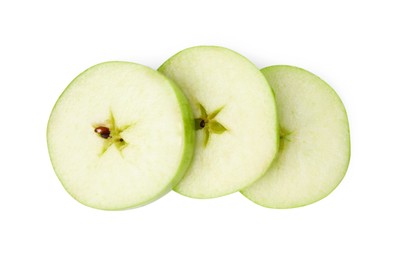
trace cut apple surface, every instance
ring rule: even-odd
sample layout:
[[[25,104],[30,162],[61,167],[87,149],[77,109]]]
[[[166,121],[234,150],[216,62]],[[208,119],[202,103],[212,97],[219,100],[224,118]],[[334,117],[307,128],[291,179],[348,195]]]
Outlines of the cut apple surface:
[[[100,209],[111,210],[125,209],[144,205],[164,195],[181,179],[192,158],[194,142],[194,127],[191,109],[183,94],[173,83],[160,73],[141,65],[127,62],[106,62],[92,67],[75,78],[61,96],[54,107],[49,120],[47,131],[48,149],[55,172],[66,190],[78,201],[88,206]]]
[[[323,198],[333,191],[341,181],[346,173],[350,157],[350,138],[348,121],[346,111],[340,99],[333,89],[322,80],[313,74],[300,68],[288,66],[273,66],[262,69],[263,73],[272,87],[276,97],[280,128],[280,147],[277,157],[265,175],[249,187],[241,191],[247,198],[262,206],[274,208],[293,208],[313,203]]]
[[[272,161],[278,149],[278,124],[274,97],[272,91],[263,75],[252,63],[242,56],[226,48],[211,46],[199,46],[184,50],[173,56],[160,67],[159,71],[176,82],[188,99],[194,113],[196,132],[196,141],[194,159],[184,177],[174,190],[183,195],[195,198],[212,198],[226,195],[241,190],[263,175]]]

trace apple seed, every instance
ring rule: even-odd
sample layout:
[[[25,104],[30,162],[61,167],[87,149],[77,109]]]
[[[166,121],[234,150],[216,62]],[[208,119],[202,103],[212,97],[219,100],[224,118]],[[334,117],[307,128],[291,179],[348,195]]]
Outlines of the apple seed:
[[[200,123],[200,127],[203,128],[204,128],[206,124],[204,120],[201,120]]]
[[[96,127],[94,131],[99,134],[102,138],[107,139],[110,137],[110,132],[109,128],[102,126]]]

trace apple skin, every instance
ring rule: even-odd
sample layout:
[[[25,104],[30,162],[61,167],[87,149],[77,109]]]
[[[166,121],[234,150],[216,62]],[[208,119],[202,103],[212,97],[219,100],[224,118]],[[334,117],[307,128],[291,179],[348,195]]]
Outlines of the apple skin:
[[[341,139],[337,137],[337,145],[348,148],[340,151],[342,157],[332,159],[332,161],[338,160],[336,165],[340,165],[339,169],[335,173],[331,184],[315,182],[315,187],[320,187],[323,191],[317,196],[306,196],[302,199],[292,196],[282,200],[275,200],[276,193],[272,192],[270,194],[267,185],[280,177],[272,177],[272,174],[278,173],[281,166],[280,161],[288,148],[281,146],[276,158],[269,169],[266,174],[253,184],[241,191],[243,195],[253,202],[261,206],[269,208],[284,209],[301,207],[312,204],[323,199],[333,192],[342,181],[346,174],[350,162],[351,152],[351,144],[349,123],[347,113],[343,103],[338,95],[333,88],[320,78],[309,71],[297,67],[286,65],[277,65],[264,68],[261,70],[264,75],[271,85],[276,96],[278,112],[279,112],[279,123],[283,126],[283,113],[285,113],[286,98],[284,93],[278,88],[281,75],[297,78],[299,83],[309,82],[311,85],[316,84],[326,92],[324,97],[326,102],[332,101],[335,105],[333,108],[336,112],[337,119],[341,127],[339,127]],[[304,194],[300,191],[297,195],[301,198]],[[286,186],[282,186],[280,190],[285,190]],[[296,175],[292,181],[296,182]],[[307,110],[305,114],[310,113]],[[303,193],[308,193],[308,190]]]
[[[191,108],[185,96],[175,83],[166,77],[161,73],[148,68],[152,72],[156,73],[161,77],[168,81],[171,88],[174,92],[181,112],[184,129],[184,145],[181,162],[178,166],[174,178],[166,186],[161,189],[159,193],[154,195],[151,199],[125,207],[108,208],[98,207],[89,204],[79,198],[69,191],[69,190],[65,185],[58,174],[56,176],[65,190],[70,196],[83,205],[100,210],[111,211],[117,211],[131,209],[141,207],[151,203],[162,197],[172,190],[175,185],[182,179],[191,163],[194,154],[195,136],[194,118],[193,117]],[[145,67],[146,66],[125,61],[108,61],[102,63],[96,64],[82,72],[72,80],[70,84],[65,88],[58,98],[50,113],[46,132],[48,153],[54,172],[57,174],[58,170],[54,162],[51,150],[49,135],[51,127],[51,117],[54,111],[62,97],[77,80],[88,71],[96,67],[115,63],[126,64],[132,64]]]
[[[181,109],[182,113],[182,118],[184,126],[185,132],[185,143],[182,160],[178,168],[176,176],[166,188],[159,194],[155,200],[163,196],[173,189],[180,181],[184,176],[192,161],[194,153],[195,143],[195,130],[194,119],[193,115],[192,110],[188,101],[182,92],[179,88],[174,82],[170,80],[171,86],[176,94],[177,100]],[[158,72],[159,74],[164,76],[162,73]]]

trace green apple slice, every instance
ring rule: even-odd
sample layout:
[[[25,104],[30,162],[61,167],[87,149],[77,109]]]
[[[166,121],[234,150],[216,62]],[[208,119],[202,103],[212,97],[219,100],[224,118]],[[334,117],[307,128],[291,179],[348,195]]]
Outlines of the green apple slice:
[[[127,62],[107,62],[93,66],[75,78],[59,98],[50,116],[47,131],[48,148],[53,167],[64,188],[77,200],[83,204],[95,208],[109,210],[117,210],[141,206],[157,199],[169,191],[183,176],[192,158],[195,134],[191,109],[185,97],[173,83],[160,73],[141,65]]]
[[[177,83],[188,99],[195,117],[196,137],[195,153],[193,161],[187,173],[174,190],[183,195],[195,198],[213,198],[236,192],[249,185],[264,174],[274,157],[278,149],[278,124],[274,97],[272,91],[263,75],[252,63],[242,56],[226,48],[211,46],[199,46],[184,50],[173,56],[160,67],[158,70]]]
[[[307,205],[317,201],[325,197],[335,189],[341,181],[346,173],[350,157],[350,138],[348,121],[346,111],[339,97],[330,86],[314,74],[299,68],[288,66],[272,66],[261,70],[272,87],[275,93],[281,130],[280,135],[280,147],[277,157],[270,168],[264,176],[252,185],[242,191],[245,196],[254,202],[263,206],[273,208],[292,208]]]

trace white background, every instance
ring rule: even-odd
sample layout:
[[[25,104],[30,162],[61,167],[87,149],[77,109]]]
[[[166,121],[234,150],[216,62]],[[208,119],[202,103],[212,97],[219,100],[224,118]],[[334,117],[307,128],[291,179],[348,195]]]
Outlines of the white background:
[[[401,10],[395,1],[220,1],[63,1],[0,1],[0,111],[1,115],[0,184],[0,259],[238,259],[401,259],[401,187],[401,87],[399,78],[401,74]],[[338,92],[348,110],[352,142],[352,156],[348,173],[340,186],[328,198],[309,206],[288,210],[274,210],[261,207],[236,194],[212,200],[196,200],[183,197],[173,192],[154,203],[138,209],[116,212],[100,211],[83,206],[70,197],[63,189],[52,169],[46,149],[46,124],[53,105],[61,92],[78,73],[97,63],[110,60],[128,60],[156,68],[169,57],[182,49],[196,45],[221,45],[232,49],[246,56],[260,67],[277,64],[288,64],[303,67],[322,77]]]

